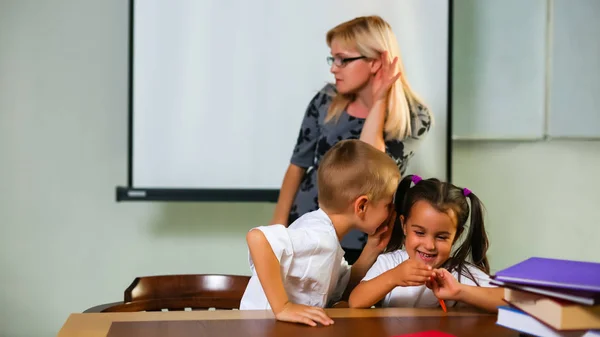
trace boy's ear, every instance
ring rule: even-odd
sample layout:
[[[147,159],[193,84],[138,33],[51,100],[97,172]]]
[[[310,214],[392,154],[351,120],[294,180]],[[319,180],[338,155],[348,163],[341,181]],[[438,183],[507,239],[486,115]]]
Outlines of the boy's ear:
[[[368,205],[368,197],[364,195],[362,195],[357,198],[354,203],[354,211],[355,215],[356,215],[362,219],[364,218]]]

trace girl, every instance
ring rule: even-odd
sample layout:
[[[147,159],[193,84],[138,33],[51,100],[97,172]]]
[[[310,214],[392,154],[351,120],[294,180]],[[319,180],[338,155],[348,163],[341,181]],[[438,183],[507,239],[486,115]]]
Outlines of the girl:
[[[304,116],[297,141],[292,153],[290,163],[284,177],[271,223],[288,225],[304,214],[318,208],[316,171],[325,152],[342,139],[360,139],[385,152],[395,160],[401,172],[405,171],[409,160],[430,128],[432,118],[426,106],[412,89],[406,77],[402,75],[404,71],[396,38],[389,24],[377,15],[356,18],[333,27],[325,36],[331,53],[327,60],[336,83],[327,84],[309,103]],[[348,261],[351,265],[364,245],[358,240],[362,235],[355,230],[342,241]]]
[[[486,254],[489,245],[484,226],[481,201],[470,191],[435,179],[423,180],[415,175],[409,175],[401,181],[395,195],[395,206],[398,218],[385,254],[380,255],[375,263],[351,294],[349,300],[350,307],[368,308],[380,302],[385,307],[435,307],[440,305],[440,300],[445,300],[447,306],[454,306],[458,303],[469,305],[491,312],[497,312],[497,307],[503,305],[503,289],[489,284],[489,266]],[[471,201],[470,223],[467,227],[469,207],[467,199]]]

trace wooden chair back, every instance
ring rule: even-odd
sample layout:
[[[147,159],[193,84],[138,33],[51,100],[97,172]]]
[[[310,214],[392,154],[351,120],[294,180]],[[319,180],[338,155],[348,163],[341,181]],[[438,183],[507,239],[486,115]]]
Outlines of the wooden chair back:
[[[195,275],[168,275],[137,277],[124,292],[124,301],[106,304],[94,307],[84,312],[119,312],[179,310],[189,309],[193,310],[224,309],[238,309],[244,292],[250,278],[249,276],[235,275],[214,275],[199,274]]]

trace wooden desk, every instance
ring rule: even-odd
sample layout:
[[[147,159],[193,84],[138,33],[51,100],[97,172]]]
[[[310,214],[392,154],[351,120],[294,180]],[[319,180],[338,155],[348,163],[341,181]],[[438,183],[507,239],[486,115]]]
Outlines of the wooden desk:
[[[519,336],[518,332],[496,325],[496,315],[481,314],[470,311],[452,311],[445,313],[438,309],[388,308],[386,309],[327,309],[326,311],[335,322],[332,326],[309,327],[303,325],[276,321],[271,311],[196,311],[162,312],[106,313],[71,314],[57,336],[60,337],[72,337],[77,336],[96,337],[143,336],[147,337],[162,336],[180,337],[185,336],[234,336],[238,337],[249,336],[351,336],[390,337],[407,333],[429,330],[438,330],[459,336],[482,336],[491,337],[510,336],[514,337]]]

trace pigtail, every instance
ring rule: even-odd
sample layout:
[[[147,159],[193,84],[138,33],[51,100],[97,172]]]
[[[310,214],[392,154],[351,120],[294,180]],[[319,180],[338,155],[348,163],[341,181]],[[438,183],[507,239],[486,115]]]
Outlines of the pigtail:
[[[468,204],[466,199],[471,199],[470,218],[470,223],[464,240],[460,246],[450,259],[445,263],[444,268],[451,272],[456,271],[458,275],[457,281],[460,282],[463,275],[479,285],[476,278],[466,266],[468,264],[473,265],[488,274],[490,273],[489,263],[487,257],[487,251],[489,247],[489,242],[484,226],[483,205],[479,198],[469,190],[465,188],[466,189],[462,189],[461,197],[464,201],[468,211]],[[460,232],[462,232],[462,224],[466,223],[467,217],[465,212],[465,217],[459,220],[459,224]],[[457,240],[461,233],[457,233]],[[470,256],[472,261],[467,261]]]
[[[406,175],[399,183],[396,191],[394,195],[394,208],[396,212],[396,217],[393,230],[388,244],[386,248],[386,252],[394,251],[402,248],[405,238],[400,219],[400,215],[404,215],[405,220],[408,212],[408,194],[411,187],[411,183],[419,176]]]
[[[399,183],[396,191],[394,197],[394,206],[398,216],[401,215],[407,216],[409,204],[407,206],[408,198],[408,193],[411,187],[411,183],[416,180],[419,179],[418,176],[412,175],[408,175],[403,178]]]
[[[484,226],[483,205],[477,196],[465,188],[465,193],[471,201],[471,216],[468,237],[470,244],[472,260],[473,264],[481,269],[488,274],[490,273],[490,268],[487,256],[487,251],[489,247],[489,241]]]

